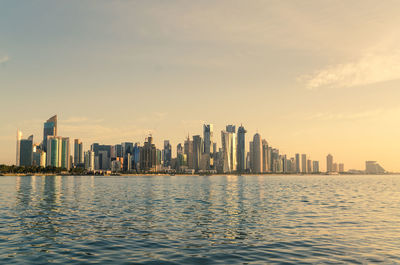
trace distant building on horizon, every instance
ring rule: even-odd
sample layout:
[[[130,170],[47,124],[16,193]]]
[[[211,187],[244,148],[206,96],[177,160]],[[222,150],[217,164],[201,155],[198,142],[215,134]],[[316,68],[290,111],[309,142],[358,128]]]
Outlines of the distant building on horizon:
[[[327,164],[326,168],[326,172],[333,172],[334,168],[333,167],[333,156],[330,154],[328,154],[326,158]]]
[[[302,154],[301,157],[301,171],[303,174],[307,173],[307,156],[306,154]]]
[[[296,173],[300,173],[300,154],[296,153],[295,156],[295,162],[296,164],[295,169]]]
[[[345,172],[344,168],[344,164],[343,163],[339,163],[338,168],[339,172],[341,173]]]
[[[319,165],[319,161],[313,161],[313,173],[319,173],[320,172]]]
[[[368,174],[382,174],[386,173],[386,170],[380,165],[375,161],[366,161],[365,164],[365,173]]]

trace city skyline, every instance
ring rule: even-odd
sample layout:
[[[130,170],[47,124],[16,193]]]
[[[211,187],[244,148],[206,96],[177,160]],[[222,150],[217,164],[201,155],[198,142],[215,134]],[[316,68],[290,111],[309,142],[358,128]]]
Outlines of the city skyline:
[[[399,96],[400,72],[397,28],[400,21],[397,15],[400,4],[395,0],[378,4],[369,0],[347,3],[308,1],[250,2],[212,1],[192,2],[170,1],[166,3],[154,1],[138,2],[134,1],[60,2],[43,1],[21,5],[13,1],[4,2],[0,13],[0,85],[2,92],[0,143],[0,163],[11,164],[15,162],[15,129],[22,129],[25,138],[33,133],[35,141],[42,137],[42,129],[38,126],[53,113],[60,114],[58,134],[81,139],[85,145],[96,141],[111,144],[121,141],[140,140],[151,131],[157,146],[163,146],[163,139],[169,139],[174,150],[178,142],[188,134],[201,136],[203,123],[215,124],[214,132],[221,131],[226,124],[244,125],[251,134],[258,131],[283,153],[294,154],[299,150],[322,162],[329,151],[340,161],[345,161],[346,168],[363,168],[366,160],[379,161],[387,171],[400,171],[397,157],[400,114]],[[220,138],[216,132],[214,136],[219,144]]]
[[[271,146],[266,139],[257,132],[250,138],[246,147],[246,135],[247,131],[241,123],[236,132],[236,125],[228,124],[221,132],[221,146],[214,140],[214,124],[203,124],[203,135],[193,135],[190,141],[190,134],[176,145],[176,155],[173,155],[172,146],[169,139],[164,139],[162,150],[158,148],[151,133],[146,136],[143,144],[136,140],[116,143],[109,145],[97,141],[85,149],[81,139],[73,139],[73,150],[71,149],[72,139],[57,134],[58,115],[54,115],[43,123],[43,140],[34,142],[34,136],[30,135],[27,139],[23,139],[23,134],[18,128],[16,135],[16,155],[15,166],[29,166],[34,165],[44,167],[49,166],[69,169],[78,168],[90,170],[110,171],[114,172],[151,171],[155,172],[168,171],[193,173],[198,172],[231,173],[299,173],[306,174],[322,172],[319,161],[311,158],[310,154],[298,153],[290,155],[280,152],[279,148]],[[330,153],[326,157],[326,173],[362,172],[362,169],[353,169],[345,170],[344,163],[337,163]],[[387,172],[375,161],[365,161],[365,173],[382,172]]]

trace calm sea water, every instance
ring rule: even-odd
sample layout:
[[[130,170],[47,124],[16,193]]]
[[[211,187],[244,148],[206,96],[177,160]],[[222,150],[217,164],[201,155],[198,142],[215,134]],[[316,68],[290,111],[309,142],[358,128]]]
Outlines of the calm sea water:
[[[177,176],[91,177],[57,176],[33,177],[0,177],[0,264],[44,264],[48,263],[77,264],[101,263],[108,264],[300,264],[400,263],[400,176]]]

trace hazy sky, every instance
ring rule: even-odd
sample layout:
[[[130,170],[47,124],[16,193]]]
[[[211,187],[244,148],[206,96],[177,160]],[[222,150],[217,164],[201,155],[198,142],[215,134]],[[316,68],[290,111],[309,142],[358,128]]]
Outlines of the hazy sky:
[[[365,160],[378,160],[386,170],[400,171],[399,155],[400,145],[400,1],[319,1],[250,1],[219,0],[185,1],[105,1],[0,1],[0,163],[15,164],[15,149],[16,129],[20,128],[26,137],[33,133],[36,143],[42,140],[44,121],[55,113],[59,115],[59,135],[83,139],[86,150],[93,141],[112,145],[125,141],[143,142],[148,133],[152,132],[159,147],[164,139],[170,139],[174,148],[188,134],[201,134],[203,122],[214,124],[216,137],[220,143],[220,131],[227,124],[244,125],[248,131],[247,143],[257,131],[274,147],[291,156],[295,153],[306,153],[313,159],[321,161],[321,168],[325,169],[325,155],[332,153],[336,162],[345,162],[345,168],[363,169]]]

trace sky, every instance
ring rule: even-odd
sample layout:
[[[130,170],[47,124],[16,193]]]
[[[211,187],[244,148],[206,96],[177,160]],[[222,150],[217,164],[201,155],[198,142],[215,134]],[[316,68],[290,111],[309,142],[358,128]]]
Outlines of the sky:
[[[15,164],[15,156],[17,127],[27,137],[32,134],[36,143],[42,141],[44,121],[57,113],[59,135],[82,139],[85,149],[89,149],[91,143],[115,144],[127,141],[142,143],[151,132],[159,149],[165,139],[170,140],[174,150],[189,135],[202,134],[202,123],[214,123],[214,137],[220,144],[220,131],[228,124],[245,125],[248,143],[257,131],[272,146],[291,157],[296,153],[305,153],[313,160],[320,160],[322,170],[326,168],[326,155],[331,152],[336,162],[343,162],[346,169],[364,169],[366,160],[377,160],[386,170],[400,172],[399,154],[400,146],[400,39],[400,1],[343,1],[285,0],[267,1],[250,0],[156,1],[103,0],[93,1],[10,1],[0,0],[0,164]]]

